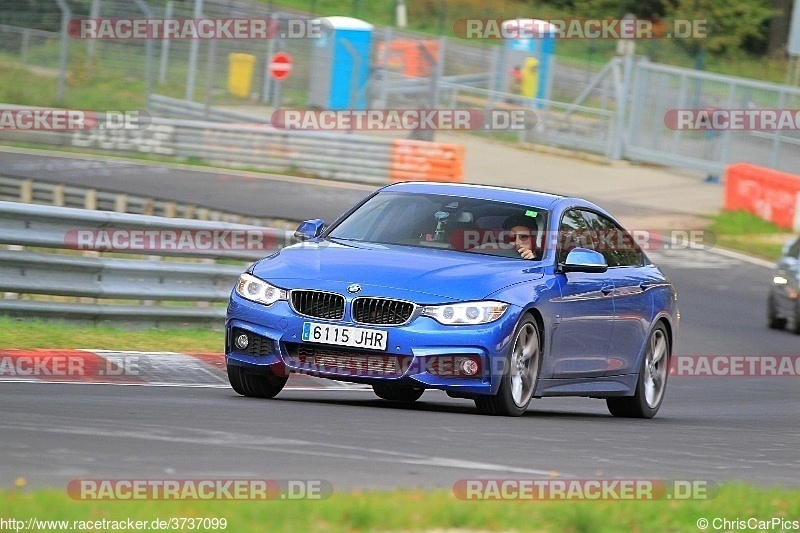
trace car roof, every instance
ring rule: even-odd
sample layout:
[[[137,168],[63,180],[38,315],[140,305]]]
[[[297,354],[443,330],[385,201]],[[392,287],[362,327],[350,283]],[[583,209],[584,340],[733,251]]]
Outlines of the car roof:
[[[386,191],[431,194],[442,194],[512,203],[536,205],[541,207],[550,206],[555,202],[566,198],[566,196],[518,188],[475,184],[427,182],[401,182],[389,185],[380,190]]]
[[[519,188],[489,185],[433,182],[401,182],[382,187],[381,191],[455,195],[470,198],[490,200],[541,207],[551,211],[560,210],[576,207],[587,208],[598,212],[610,218],[619,224],[618,220],[609,212],[595,203],[581,198]]]

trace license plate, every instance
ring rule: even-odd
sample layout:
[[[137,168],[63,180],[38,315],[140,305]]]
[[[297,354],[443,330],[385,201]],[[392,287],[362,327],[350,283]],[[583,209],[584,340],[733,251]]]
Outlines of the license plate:
[[[351,327],[320,323],[304,322],[302,340],[310,342],[378,350],[386,350],[388,338],[388,332],[381,330]]]

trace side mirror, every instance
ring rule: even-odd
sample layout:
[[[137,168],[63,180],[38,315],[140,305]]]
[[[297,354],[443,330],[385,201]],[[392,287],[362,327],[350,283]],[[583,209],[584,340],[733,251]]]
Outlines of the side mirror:
[[[560,265],[560,270],[564,273],[576,272],[595,273],[605,273],[608,269],[608,265],[603,255],[596,251],[584,248],[575,248],[568,253],[565,263]]]
[[[305,241],[319,237],[322,233],[324,225],[324,221],[321,219],[313,219],[302,222],[298,227],[294,234],[297,239],[301,241]]]

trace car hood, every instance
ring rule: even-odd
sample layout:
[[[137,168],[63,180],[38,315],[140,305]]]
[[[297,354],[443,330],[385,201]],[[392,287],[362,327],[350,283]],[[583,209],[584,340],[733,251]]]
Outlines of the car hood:
[[[287,289],[315,289],[340,290],[350,284],[359,284],[363,291],[358,295],[367,296],[376,295],[413,298],[420,295],[434,296],[454,301],[465,300],[477,300],[510,285],[538,279],[543,276],[543,269],[540,263],[511,258],[504,258],[446,250],[366,243],[320,241],[303,243],[285,248],[278,253],[256,263],[251,270],[255,276]]]

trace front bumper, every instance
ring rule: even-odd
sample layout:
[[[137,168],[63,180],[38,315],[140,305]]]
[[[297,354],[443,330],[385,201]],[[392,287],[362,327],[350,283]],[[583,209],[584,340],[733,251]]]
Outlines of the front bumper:
[[[244,299],[234,292],[229,303],[226,323],[225,352],[227,364],[245,367],[254,372],[269,370],[276,374],[303,373],[328,378],[360,383],[393,382],[410,386],[444,390],[456,396],[486,395],[497,393],[505,359],[521,309],[512,305],[500,319],[485,325],[445,326],[428,317],[418,316],[403,326],[385,326],[356,324],[347,320],[335,321],[306,317],[296,314],[285,300],[266,306]],[[302,337],[303,324],[308,321],[384,330],[389,335],[386,351],[359,350],[321,344],[303,342]],[[346,368],[309,364],[303,353],[311,353],[314,348],[325,353],[354,354]],[[480,371],[474,377],[460,377],[453,375],[443,375],[435,370],[466,357],[480,360]],[[259,342],[258,351],[249,346],[246,350],[239,349],[234,341],[234,330],[238,336],[242,331]]]

